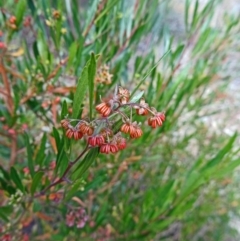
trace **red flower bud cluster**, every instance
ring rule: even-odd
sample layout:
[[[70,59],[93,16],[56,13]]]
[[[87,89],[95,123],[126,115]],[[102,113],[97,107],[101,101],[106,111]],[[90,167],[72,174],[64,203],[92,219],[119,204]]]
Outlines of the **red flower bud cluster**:
[[[64,119],[61,122],[62,127],[66,130],[66,137],[78,140],[85,136],[90,147],[99,147],[100,152],[106,154],[115,153],[126,148],[127,140],[122,135],[128,134],[131,139],[139,138],[144,134],[140,126],[137,122],[132,120],[133,118],[132,112],[135,108],[137,115],[144,116],[150,115],[148,121],[148,125],[154,128],[161,126],[165,120],[165,116],[163,112],[158,112],[147,104],[143,98],[139,99],[139,103],[130,101],[130,92],[126,89],[122,87],[118,87],[113,97],[103,102],[96,106],[96,111],[102,116],[91,121]],[[114,128],[118,123],[119,129]],[[78,122],[74,125],[72,125],[73,122]],[[129,108],[131,112],[129,115]]]

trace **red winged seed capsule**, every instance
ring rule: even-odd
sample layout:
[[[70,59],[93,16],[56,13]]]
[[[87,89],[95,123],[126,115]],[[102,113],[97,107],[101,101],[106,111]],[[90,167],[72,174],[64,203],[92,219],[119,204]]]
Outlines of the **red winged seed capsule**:
[[[104,117],[110,116],[109,115],[111,112],[111,104],[109,103],[104,102],[96,106],[96,110],[101,114],[102,114],[103,118]]]
[[[80,131],[76,130],[75,129],[73,136],[75,140],[81,139],[83,136],[83,135]]]
[[[139,126],[137,124],[134,128],[134,130],[130,132],[130,137],[133,138],[138,138],[142,136],[143,132]]]
[[[66,135],[70,140],[73,136],[74,132],[72,129],[72,128],[71,128],[66,131]]]
[[[105,141],[103,136],[101,135],[96,135],[94,136],[90,136],[88,139],[88,144],[92,146],[101,146]]]
[[[106,143],[108,144],[105,144],[101,145],[100,150],[101,153],[109,154],[110,152],[110,144]]]
[[[131,127],[130,123],[124,123],[121,128],[121,130],[120,128],[121,132],[125,133],[129,133],[130,131],[130,125]]]
[[[118,148],[116,144],[110,144],[110,150],[113,154],[114,153],[118,152]]]
[[[68,129],[69,127],[69,122],[70,124],[69,120],[65,119],[61,120],[61,125],[64,129]]]
[[[142,136],[143,133],[140,127],[138,126],[136,122],[132,123],[127,123],[123,124],[120,130],[124,133],[129,133],[131,138],[140,138],[138,137]]]
[[[159,112],[155,114],[155,116],[149,118],[148,121],[148,125],[152,127],[152,128],[156,128],[158,126],[162,126],[162,125],[165,120],[165,114],[161,112]]]
[[[78,129],[79,127],[80,132],[82,132],[85,136],[85,134],[89,136],[91,136],[93,134],[94,130],[93,126],[92,126],[88,123],[83,122],[79,125]]]
[[[115,153],[118,152],[118,148],[116,144],[107,143],[102,145],[101,144],[100,151],[102,153],[109,154],[111,151],[111,153]]]

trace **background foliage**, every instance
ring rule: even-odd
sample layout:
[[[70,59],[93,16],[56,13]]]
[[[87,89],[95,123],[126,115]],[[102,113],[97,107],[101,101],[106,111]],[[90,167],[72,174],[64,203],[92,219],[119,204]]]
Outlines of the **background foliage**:
[[[239,23],[237,17],[225,15],[221,27],[211,24],[219,1],[210,0],[204,5],[197,1],[185,0],[184,30],[179,35],[171,30],[171,7],[167,1],[126,1],[122,0],[66,1],[9,0],[2,5],[0,16],[1,36],[0,69],[1,74],[0,131],[0,169],[1,205],[0,210],[2,238],[9,234],[13,240],[105,240],[228,240],[238,240],[239,234],[231,224],[239,216],[238,178],[236,169],[240,163],[237,133],[225,133],[211,128],[211,117],[219,118],[219,110],[211,107],[213,103],[223,103],[227,96],[223,93],[231,78],[228,71],[232,51],[236,51]],[[95,117],[94,106],[100,102],[100,97],[112,94],[116,85],[121,85],[137,93],[142,89],[148,103],[165,112],[167,119],[162,128],[153,131],[145,127],[144,134],[140,139],[130,142],[127,149],[118,154],[106,156],[94,151],[89,153],[69,174],[66,181],[40,194],[55,178],[63,175],[70,161],[74,160],[84,148],[84,142],[67,141],[59,122],[68,114]],[[89,219],[82,229],[66,226],[66,216],[70,209],[75,212],[81,207],[85,209]],[[110,85],[94,81],[96,71],[104,64],[108,65],[112,76]],[[220,115],[222,121],[218,129],[223,129],[229,122]],[[14,22],[11,16],[17,17]]]

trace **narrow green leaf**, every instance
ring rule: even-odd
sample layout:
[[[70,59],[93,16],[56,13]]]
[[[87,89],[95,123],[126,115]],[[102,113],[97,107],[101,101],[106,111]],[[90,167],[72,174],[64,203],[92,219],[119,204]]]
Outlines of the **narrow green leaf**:
[[[34,172],[34,167],[33,156],[33,152],[32,147],[30,143],[28,134],[26,132],[25,135],[25,144],[27,148],[27,155],[28,163],[28,167],[30,171],[30,174],[33,178]]]
[[[18,188],[23,192],[24,192],[24,188],[20,178],[17,172],[14,167],[11,167],[10,172],[10,174],[11,178]]]
[[[181,202],[186,198],[197,188],[202,185],[205,181],[205,180],[199,171],[195,170],[186,178],[182,186],[178,202],[180,203]]]
[[[144,91],[140,91],[138,94],[134,95],[132,99],[131,100],[132,103],[136,103],[137,102],[141,99],[144,94]]]
[[[1,166],[0,165],[0,170],[2,173],[5,180],[9,181],[10,180],[10,176],[6,170]]]
[[[37,42],[36,40],[33,44],[33,52],[36,60],[38,60],[39,53],[37,43]]]
[[[186,0],[185,3],[185,13],[184,17],[185,27],[188,33],[188,26],[189,28],[188,24],[189,12],[189,7],[190,3],[189,5],[189,0]]]
[[[73,196],[79,189],[83,184],[82,182],[82,178],[80,178],[77,180],[76,181],[71,188],[67,193],[65,199],[67,201],[71,199],[72,196],[73,198]]]
[[[47,136],[45,132],[42,138],[41,144],[36,156],[36,164],[39,164],[41,166],[43,162],[43,161],[45,158],[45,149],[47,138]]]
[[[82,177],[83,175],[86,171],[91,165],[97,157],[99,153],[99,148],[93,148],[95,149],[91,149],[80,163],[74,171],[72,175],[73,180],[75,180]]]
[[[131,95],[132,97],[135,93],[143,83],[146,79],[158,65],[161,60],[171,51],[169,49],[167,52],[163,54],[163,55],[152,68],[152,70],[151,68],[148,72],[139,83],[133,91]]]
[[[210,168],[214,167],[215,166],[221,162],[223,158],[232,148],[234,142],[237,136],[237,133],[235,133],[229,140],[228,142],[220,152],[219,150],[219,153],[204,166],[200,171],[203,172]]]
[[[0,209],[0,217],[6,221],[6,222],[10,221],[8,220],[9,214],[10,216],[13,211],[13,207],[11,206],[1,206]]]
[[[30,191],[32,195],[34,194],[37,188],[41,183],[40,181],[42,177],[44,174],[44,172],[37,172],[34,176],[32,182],[31,188]]]
[[[0,209],[0,216],[2,219],[3,220],[6,222],[9,222],[9,220],[7,216],[8,215],[3,214]]]
[[[90,63],[87,63],[84,68],[80,77],[78,81],[77,86],[76,92],[74,96],[73,105],[73,112],[72,116],[74,119],[79,118],[81,110],[81,105],[84,99],[85,93],[87,89],[88,83],[88,64]]]
[[[194,9],[192,21],[191,25],[191,29],[194,30],[196,28],[198,17],[198,10],[199,2],[200,1],[196,0]]]
[[[181,55],[184,49],[185,45],[183,44],[182,44],[178,46],[176,50],[172,53],[172,58],[173,60],[177,60]]]
[[[69,162],[68,157],[65,151],[64,151],[60,154],[62,154],[59,159],[57,165],[59,171],[59,175],[62,176],[65,171],[67,167]]]
[[[106,14],[110,11],[111,11],[111,8],[115,7],[117,3],[119,0],[115,0],[107,2],[108,3],[106,7],[105,7],[103,11],[101,11],[101,12],[95,20],[95,22],[94,20],[95,24]]]
[[[2,190],[6,190],[10,195],[14,194],[16,192],[16,188],[8,184],[5,180],[0,177],[0,186]]]
[[[33,0],[27,0],[29,9],[31,10],[32,14],[34,14],[36,10],[36,8],[34,4]]]
[[[61,116],[61,120],[65,118],[68,113],[67,103],[66,100],[64,100],[62,106]]]
[[[89,109],[90,121],[92,118],[93,105],[94,89],[94,82],[96,71],[96,59],[94,53],[91,53],[90,63],[88,69],[88,76],[89,92]]]
[[[69,69],[73,64],[74,60],[76,57],[77,52],[78,48],[78,44],[77,41],[76,41],[72,43],[69,49],[69,57],[67,65],[66,70],[70,70]]]
[[[19,27],[19,25],[22,21],[24,13],[25,13],[26,5],[26,0],[22,0],[18,1],[16,8],[16,14],[17,24]]]
[[[225,166],[218,170],[214,170],[214,171],[211,175],[211,177],[218,178],[226,177],[226,176],[234,171],[234,169],[240,166],[240,159],[237,159],[237,160],[229,162],[227,166]]]
[[[58,131],[54,126],[53,129],[53,134],[52,134],[55,139],[58,152],[60,152],[61,148],[61,143],[60,136]]]

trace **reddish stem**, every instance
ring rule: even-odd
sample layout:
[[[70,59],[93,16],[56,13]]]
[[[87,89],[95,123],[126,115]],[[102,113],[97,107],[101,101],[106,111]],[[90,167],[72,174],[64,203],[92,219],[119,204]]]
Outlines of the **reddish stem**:
[[[39,193],[33,196],[36,197],[34,198],[39,197],[45,194],[50,188],[55,186],[61,183],[66,180],[66,177],[69,172],[71,169],[77,162],[89,149],[89,145],[86,145],[85,149],[81,152],[79,156],[72,162],[69,162],[68,166],[62,176],[56,181],[52,183]]]

